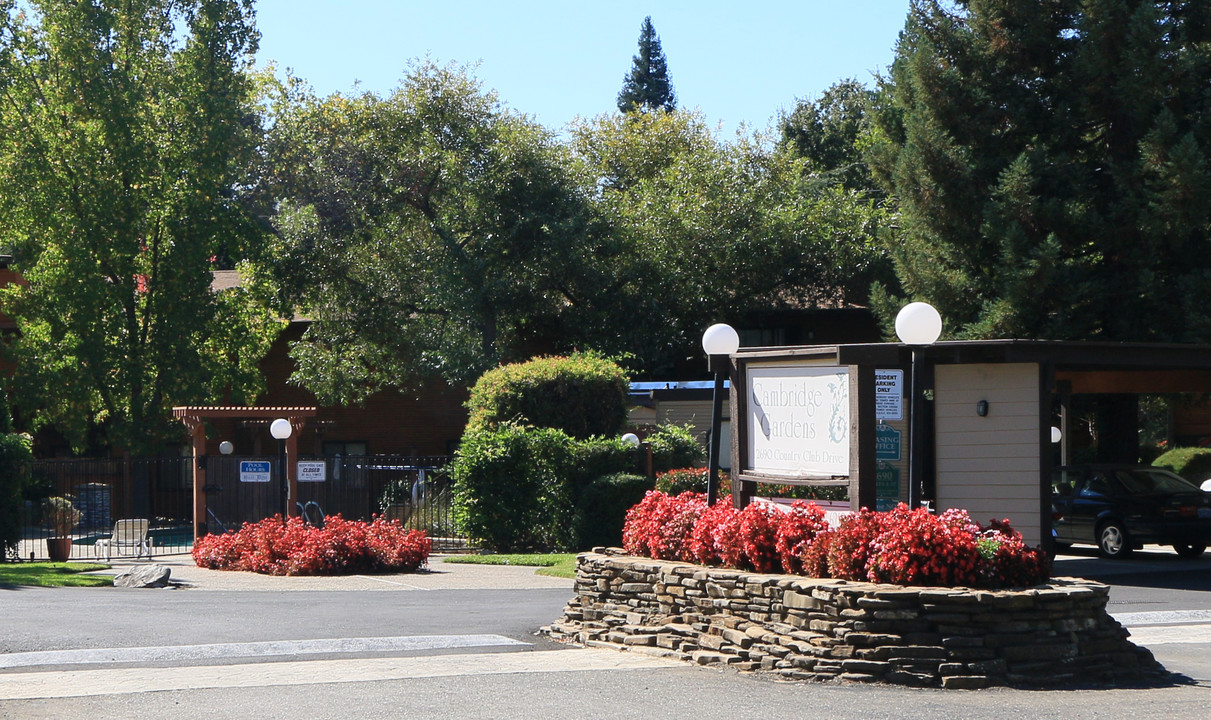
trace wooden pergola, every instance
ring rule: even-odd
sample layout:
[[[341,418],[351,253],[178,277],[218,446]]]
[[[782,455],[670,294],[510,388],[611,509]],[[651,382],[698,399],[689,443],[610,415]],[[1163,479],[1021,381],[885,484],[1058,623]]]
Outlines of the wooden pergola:
[[[297,476],[291,458],[297,463],[297,439],[306,422],[306,418],[314,417],[317,411],[316,407],[238,407],[185,406],[173,408],[173,416],[181,420],[191,432],[193,456],[193,537],[199,537],[206,513],[206,501],[204,489],[206,482],[206,471],[204,461],[206,450],[205,421],[212,419],[235,419],[270,420],[283,418],[289,421],[292,429],[290,437],[286,439],[286,473],[288,490],[287,509],[290,515],[297,515],[297,509],[289,500],[298,497]]]

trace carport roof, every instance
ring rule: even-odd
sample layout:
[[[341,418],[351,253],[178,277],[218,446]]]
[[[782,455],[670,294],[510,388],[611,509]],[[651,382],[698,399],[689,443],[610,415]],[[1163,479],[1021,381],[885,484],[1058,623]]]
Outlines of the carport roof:
[[[953,364],[1035,363],[1049,367],[1054,372],[1056,381],[1067,383],[1072,393],[1122,393],[1211,392],[1211,345],[1005,339],[999,340],[945,341],[926,346],[910,346],[899,343],[859,344],[849,345],[743,349],[735,355],[739,359],[759,362],[762,358],[811,357],[833,357],[838,365],[866,365],[901,367],[908,365],[913,350],[932,365]]]

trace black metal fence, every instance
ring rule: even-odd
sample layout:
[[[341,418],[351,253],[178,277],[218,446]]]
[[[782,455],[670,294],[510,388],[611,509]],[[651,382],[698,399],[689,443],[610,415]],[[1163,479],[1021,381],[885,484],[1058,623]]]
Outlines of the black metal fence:
[[[66,515],[70,559],[80,560],[101,556],[118,520],[148,519],[148,541],[152,554],[185,553],[192,547],[193,457],[164,458],[40,460],[33,465],[36,495],[24,505],[23,536],[18,552],[22,558],[47,559],[55,551],[48,539],[61,534],[52,526]],[[408,527],[428,531],[436,551],[464,550],[468,544],[456,527],[452,509],[452,484],[447,468],[450,456],[383,456],[343,457],[301,457],[295,510],[313,522],[337,513],[346,519],[367,520],[379,513]],[[285,504],[277,457],[206,456],[203,460],[206,469],[204,530],[214,533],[237,530],[246,522],[256,522],[282,512]],[[64,497],[70,510],[56,514],[42,499]],[[114,546],[128,555],[139,549],[125,538]]]
[[[118,519],[148,519],[147,540],[153,554],[185,552],[192,546],[192,457],[149,458],[58,459],[35,461],[31,470],[34,491],[23,505],[22,539],[17,552],[22,559],[44,559],[54,556],[55,551],[47,539],[61,536],[70,538],[70,544],[62,544],[71,560],[82,560],[103,557],[104,539],[111,539]],[[127,537],[115,548],[125,554]],[[55,505],[53,498],[66,500]]]

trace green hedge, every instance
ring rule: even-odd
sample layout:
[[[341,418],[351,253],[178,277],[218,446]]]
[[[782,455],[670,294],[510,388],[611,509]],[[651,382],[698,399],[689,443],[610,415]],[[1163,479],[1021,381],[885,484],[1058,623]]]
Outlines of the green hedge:
[[[1211,477],[1211,448],[1188,447],[1190,448],[1176,448],[1166,452],[1153,461],[1153,466],[1166,468],[1188,480],[1198,484]]]
[[[600,488],[587,494],[586,490],[596,479],[636,470],[637,454],[619,439],[598,437],[578,440],[555,428],[536,428],[507,423],[491,428],[482,428],[465,434],[453,467],[456,518],[462,528],[482,547],[497,551],[537,551],[576,550],[591,546],[581,535],[593,533],[598,511],[583,504],[609,495],[612,489]]]
[[[620,434],[626,422],[628,381],[624,372],[617,364],[594,353],[579,353],[566,357],[546,357],[499,367],[484,374],[476,383],[466,404],[469,411],[467,433],[507,423],[560,429],[572,437],[583,439],[596,435],[609,436]]]
[[[653,483],[644,474],[616,473],[594,479],[583,487],[576,512],[577,549],[586,550],[599,546],[621,547],[622,543],[622,531],[627,511],[642,500],[647,492],[653,489]]]
[[[0,562],[9,557],[15,557],[21,534],[21,510],[23,502],[22,481],[32,457],[32,438],[25,434],[9,433],[0,435]]]
[[[652,450],[653,464],[653,471],[659,473],[674,469],[691,467],[703,463],[706,459],[706,450],[685,427],[671,424],[660,426],[645,438]]]

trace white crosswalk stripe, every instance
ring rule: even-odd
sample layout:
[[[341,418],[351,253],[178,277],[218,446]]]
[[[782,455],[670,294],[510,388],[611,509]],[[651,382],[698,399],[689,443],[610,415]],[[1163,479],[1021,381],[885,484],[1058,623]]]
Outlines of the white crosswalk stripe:
[[[1129,630],[1132,642],[1146,647],[1169,644],[1211,644],[1211,610],[1186,610],[1184,611],[1159,611],[1128,613],[1116,613],[1112,616]]]
[[[479,647],[524,648],[530,644],[499,635],[481,634],[477,635],[443,635],[329,639],[208,644],[202,645],[85,649],[27,652],[0,655],[0,669],[22,667],[116,663],[187,662],[203,660],[344,653],[387,652],[415,652]]]
[[[680,662],[637,654],[598,649],[561,649],[551,651],[466,654],[397,658],[369,658],[176,667],[93,669],[84,670],[0,673],[0,699],[60,698],[158,691],[256,687],[398,680],[469,675],[643,670],[684,666]]]

